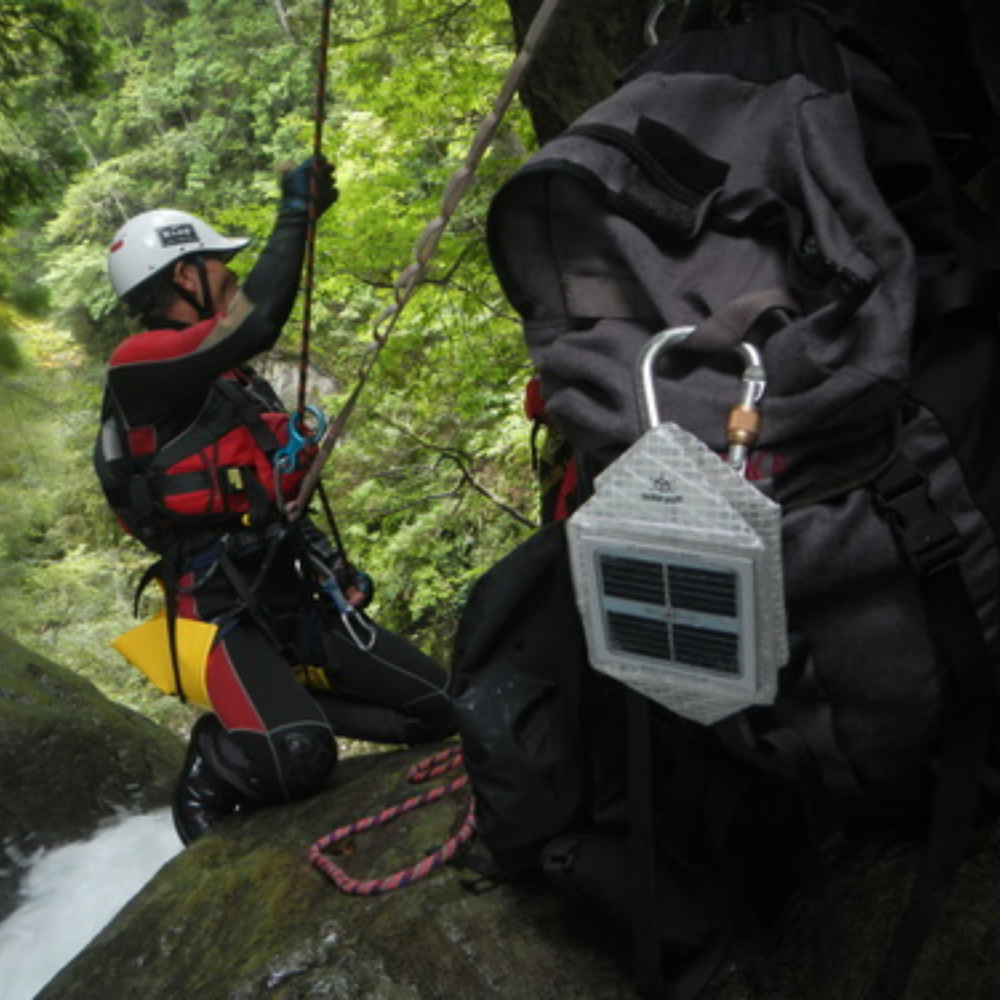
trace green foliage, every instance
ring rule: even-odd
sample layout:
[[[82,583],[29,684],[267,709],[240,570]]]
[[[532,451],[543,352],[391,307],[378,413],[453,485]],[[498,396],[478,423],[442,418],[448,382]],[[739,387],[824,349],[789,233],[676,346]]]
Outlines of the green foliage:
[[[5,193],[0,203],[0,230],[10,222],[16,209],[25,203],[52,198],[52,176],[65,177],[65,168],[73,163],[74,151],[65,144],[59,113],[63,101],[76,92],[88,90],[94,84],[103,51],[94,14],[73,0],[5,0],[0,3],[0,73],[5,85],[0,91],[0,189]]]
[[[121,536],[103,505],[88,461],[99,401],[101,363],[128,326],[104,278],[105,249],[120,223],[140,210],[167,204],[202,215],[223,231],[250,234],[263,243],[274,215],[279,165],[305,158],[312,150],[319,0],[164,0],[140,6],[119,0],[89,3],[109,49],[98,98],[60,98],[61,141],[77,160],[71,183],[64,184],[56,211],[22,212],[0,251],[27,294],[40,274],[51,299],[53,325],[76,341],[22,317],[16,337],[29,361],[16,373],[0,369],[1,503],[18,513],[0,520],[0,555],[7,569],[0,610],[12,631],[134,701],[147,686],[105,650],[108,639],[130,625],[131,588],[147,557]],[[491,194],[527,153],[530,137],[526,116],[515,107],[445,235],[423,284],[393,330],[327,473],[327,486],[350,557],[376,579],[375,616],[446,660],[455,624],[471,582],[529,531],[536,504],[521,399],[528,368],[517,324],[504,303],[484,249],[484,218]],[[490,109],[513,54],[505,1],[344,0],[334,6],[324,150],[337,164],[341,199],[320,225],[312,316],[311,400],[336,413],[371,345],[376,320],[393,301],[392,282],[408,263],[423,227],[437,215],[446,181],[462,163],[480,119]],[[269,365],[293,405],[301,321],[296,314]],[[252,250],[236,260],[244,270],[252,261]],[[146,710],[165,711],[153,697]]]
[[[15,371],[21,368],[22,362],[21,354],[14,335],[14,328],[11,318],[11,310],[0,305],[0,373],[7,371]]]
[[[110,640],[133,624],[131,612],[132,589],[145,560],[123,539],[94,484],[90,456],[99,391],[99,373],[73,342],[44,324],[8,310],[6,314],[22,360],[17,371],[0,374],[0,529],[0,565],[4,569],[0,593],[0,619],[19,640],[93,680],[106,693],[177,729],[181,728],[188,712],[157,693],[109,648]]]

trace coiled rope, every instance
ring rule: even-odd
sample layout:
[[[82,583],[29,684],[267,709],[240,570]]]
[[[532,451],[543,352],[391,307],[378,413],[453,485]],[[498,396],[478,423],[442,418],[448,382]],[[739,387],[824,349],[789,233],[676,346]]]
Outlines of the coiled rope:
[[[429,805],[468,786],[468,775],[463,775],[420,795],[416,795],[373,816],[367,817],[341,827],[314,843],[309,852],[310,862],[324,874],[343,892],[350,895],[375,896],[410,885],[449,863],[472,838],[475,831],[474,803],[471,798],[459,831],[443,845],[418,863],[400,870],[386,877],[363,880],[352,878],[324,852],[347,839],[386,824],[416,809]],[[462,748],[456,745],[415,765],[407,773],[408,780],[414,784],[431,780],[463,766]]]

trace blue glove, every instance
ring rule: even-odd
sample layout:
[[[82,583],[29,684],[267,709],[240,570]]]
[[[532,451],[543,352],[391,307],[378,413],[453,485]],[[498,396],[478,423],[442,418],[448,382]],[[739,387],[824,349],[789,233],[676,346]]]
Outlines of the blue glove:
[[[374,582],[370,575],[360,570],[354,569],[354,585],[363,596],[364,600],[360,607],[366,607],[372,600],[374,593]]]
[[[283,175],[281,182],[282,197],[281,208],[304,212],[308,210],[312,196],[313,184],[316,184],[315,199],[315,210],[317,219],[338,200],[339,192],[334,181],[334,168],[325,157],[311,157]]]

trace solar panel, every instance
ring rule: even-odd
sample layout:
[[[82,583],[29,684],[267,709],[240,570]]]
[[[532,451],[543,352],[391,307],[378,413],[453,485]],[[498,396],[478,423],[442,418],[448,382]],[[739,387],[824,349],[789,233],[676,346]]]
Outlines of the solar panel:
[[[637,666],[669,670],[684,676],[704,674],[740,682],[752,667],[753,648],[746,640],[753,633],[753,622],[745,620],[748,587],[752,586],[752,564],[745,559],[722,556],[714,559],[682,552],[635,547],[625,550],[618,542],[589,539],[597,585],[592,590],[598,605],[602,645],[607,656],[633,661]]]

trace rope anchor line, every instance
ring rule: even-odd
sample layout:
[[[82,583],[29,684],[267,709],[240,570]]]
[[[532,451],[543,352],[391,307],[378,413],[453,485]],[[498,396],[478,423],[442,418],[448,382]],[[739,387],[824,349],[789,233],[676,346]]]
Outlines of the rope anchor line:
[[[470,801],[460,828],[446,843],[416,864],[404,868],[386,877],[363,880],[352,878],[324,852],[350,838],[386,824],[416,809],[429,805],[463,789],[469,784],[468,775],[462,775],[442,785],[390,807],[375,815],[366,817],[336,829],[313,844],[309,852],[310,862],[333,882],[336,887],[347,895],[372,896],[383,894],[410,885],[449,863],[472,838],[475,832],[474,801]],[[413,784],[428,781],[463,766],[462,748],[457,746],[445,750],[415,765],[408,771],[407,778]]]

